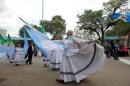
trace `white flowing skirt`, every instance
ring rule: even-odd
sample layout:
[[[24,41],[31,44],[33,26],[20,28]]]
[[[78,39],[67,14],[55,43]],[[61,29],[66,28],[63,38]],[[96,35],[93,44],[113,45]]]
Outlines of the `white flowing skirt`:
[[[47,67],[48,66],[50,65],[50,59],[52,55],[52,49],[46,48],[45,47],[46,51],[46,55],[47,53],[46,58],[44,55],[43,57],[44,65],[45,63]]]
[[[84,79],[90,75],[91,74],[93,74],[101,68],[105,61],[106,56],[105,58],[105,56],[103,47],[101,47],[101,46],[97,44],[91,43],[92,44],[88,44],[83,48],[78,51],[77,51],[73,54],[66,54],[65,58],[64,56],[63,58],[60,70],[60,75],[61,73],[60,79],[64,80],[64,82],[68,82],[75,81],[78,83],[79,82],[83,79]]]
[[[19,64],[24,64],[25,57],[25,53],[22,47],[21,49],[16,48],[16,51],[14,57],[14,63]]]
[[[55,50],[53,50],[51,54],[50,63],[49,67],[52,68],[59,69],[61,65],[61,63],[64,53],[64,49],[62,48],[55,48]]]

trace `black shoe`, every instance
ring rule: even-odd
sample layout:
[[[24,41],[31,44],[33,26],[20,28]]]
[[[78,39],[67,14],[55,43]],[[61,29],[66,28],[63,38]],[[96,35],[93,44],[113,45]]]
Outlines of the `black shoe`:
[[[60,83],[64,83],[64,80],[58,79],[55,80]]]
[[[32,64],[34,63],[30,63],[28,64]]]
[[[120,60],[118,58],[114,58],[114,60]]]
[[[58,68],[53,68],[54,71],[58,71],[60,69]]]
[[[25,61],[26,64],[29,64],[27,63],[29,62]]]
[[[15,66],[19,66],[19,64],[15,64]]]
[[[47,64],[44,64],[44,67],[48,67]]]
[[[11,60],[10,63],[13,63]]]

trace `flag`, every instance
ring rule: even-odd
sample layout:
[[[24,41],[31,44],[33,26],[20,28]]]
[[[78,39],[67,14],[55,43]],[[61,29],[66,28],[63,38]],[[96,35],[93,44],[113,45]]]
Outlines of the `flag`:
[[[0,61],[2,61],[5,57],[6,59],[6,46],[4,46],[5,42],[4,38],[2,36],[0,32]]]
[[[126,22],[129,23],[130,23],[130,12],[128,12],[124,15],[126,15]]]
[[[119,13],[113,13],[111,16],[112,19],[117,19],[122,15]]]
[[[19,19],[25,23],[27,25],[29,25],[26,21],[19,17]]]
[[[8,48],[7,46],[6,50],[8,57],[9,61],[12,62],[13,61],[13,57],[15,53],[15,46],[12,39],[8,33],[7,42]]]
[[[42,23],[40,26],[40,32],[43,33],[45,32],[44,25]],[[31,25],[27,22],[21,18],[20,17],[18,18],[26,24],[26,25],[31,26],[33,25]]]
[[[1,34],[0,35],[0,45],[4,45],[5,43],[5,41]]]
[[[10,46],[14,45],[13,41],[8,33],[7,43],[9,47]]]
[[[126,12],[125,14],[115,13],[112,15],[111,16],[112,19],[120,19],[128,23],[130,23],[130,12]]]

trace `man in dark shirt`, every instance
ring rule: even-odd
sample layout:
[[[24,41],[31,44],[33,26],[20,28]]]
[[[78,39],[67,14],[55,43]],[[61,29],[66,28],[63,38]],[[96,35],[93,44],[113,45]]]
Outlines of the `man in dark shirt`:
[[[32,64],[32,57],[34,52],[34,48],[33,43],[30,43],[27,54],[28,58],[26,62],[26,64],[29,64],[27,63]]]
[[[111,42],[111,54],[114,59],[114,60],[118,60],[117,51],[117,49],[113,40]]]

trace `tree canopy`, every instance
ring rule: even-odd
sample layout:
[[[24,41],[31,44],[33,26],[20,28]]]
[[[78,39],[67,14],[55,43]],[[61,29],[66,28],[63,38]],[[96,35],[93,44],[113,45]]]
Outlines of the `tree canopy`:
[[[59,15],[55,15],[57,16],[53,16],[51,20],[49,22],[48,20],[40,21],[40,24],[38,25],[32,25],[34,28],[40,31],[42,31],[40,29],[42,28],[40,26],[43,24],[44,27],[46,32],[48,32],[53,35],[57,34],[61,36],[63,36],[65,34],[66,26],[65,20]],[[24,29],[26,25],[22,25],[24,26],[20,28],[19,32],[19,36],[23,37],[23,29]],[[26,36],[29,37],[29,35]]]
[[[129,23],[125,23],[125,22],[121,20],[111,29],[106,31],[105,34],[106,36],[110,36],[114,35],[119,36],[123,36],[127,35],[130,30],[130,24]]]
[[[104,12],[108,14],[111,14],[115,12],[119,9],[127,5],[128,1],[129,0],[109,0],[108,2],[104,2],[103,4],[104,8]],[[120,9],[119,11],[121,11]]]
[[[66,26],[65,20],[60,16],[58,15],[55,16],[54,15],[50,21],[46,20],[43,21],[44,29],[45,27],[46,32],[48,32],[53,35],[58,34],[58,35],[63,36],[65,34]],[[42,22],[42,20],[40,23],[41,26]]]
[[[85,10],[83,14],[79,15],[78,16],[78,26],[81,30],[84,29],[89,31],[92,32],[96,33],[100,41],[101,39],[101,42],[104,36],[105,31],[108,29],[108,25],[109,19],[103,16],[103,11],[102,10],[96,11],[89,10]]]
[[[121,20],[115,20],[111,19],[110,15],[111,17],[111,15],[119,10],[120,10],[119,13],[120,11],[121,13],[121,9],[120,8],[127,5],[127,1],[129,0],[110,0],[110,1],[103,3],[104,9],[102,10],[92,11],[94,10],[86,10],[80,15],[78,15],[78,23],[77,21],[79,29],[81,30],[83,29],[94,32],[96,34],[97,34],[98,37],[102,44],[103,46],[104,42],[104,39],[105,33],[109,28],[110,27],[114,26]]]
[[[22,25],[24,26],[20,28],[19,31],[19,35],[20,37],[24,37],[23,29],[24,30],[26,26],[27,25]],[[25,36],[29,37],[28,33],[26,32],[24,32],[28,35]]]

